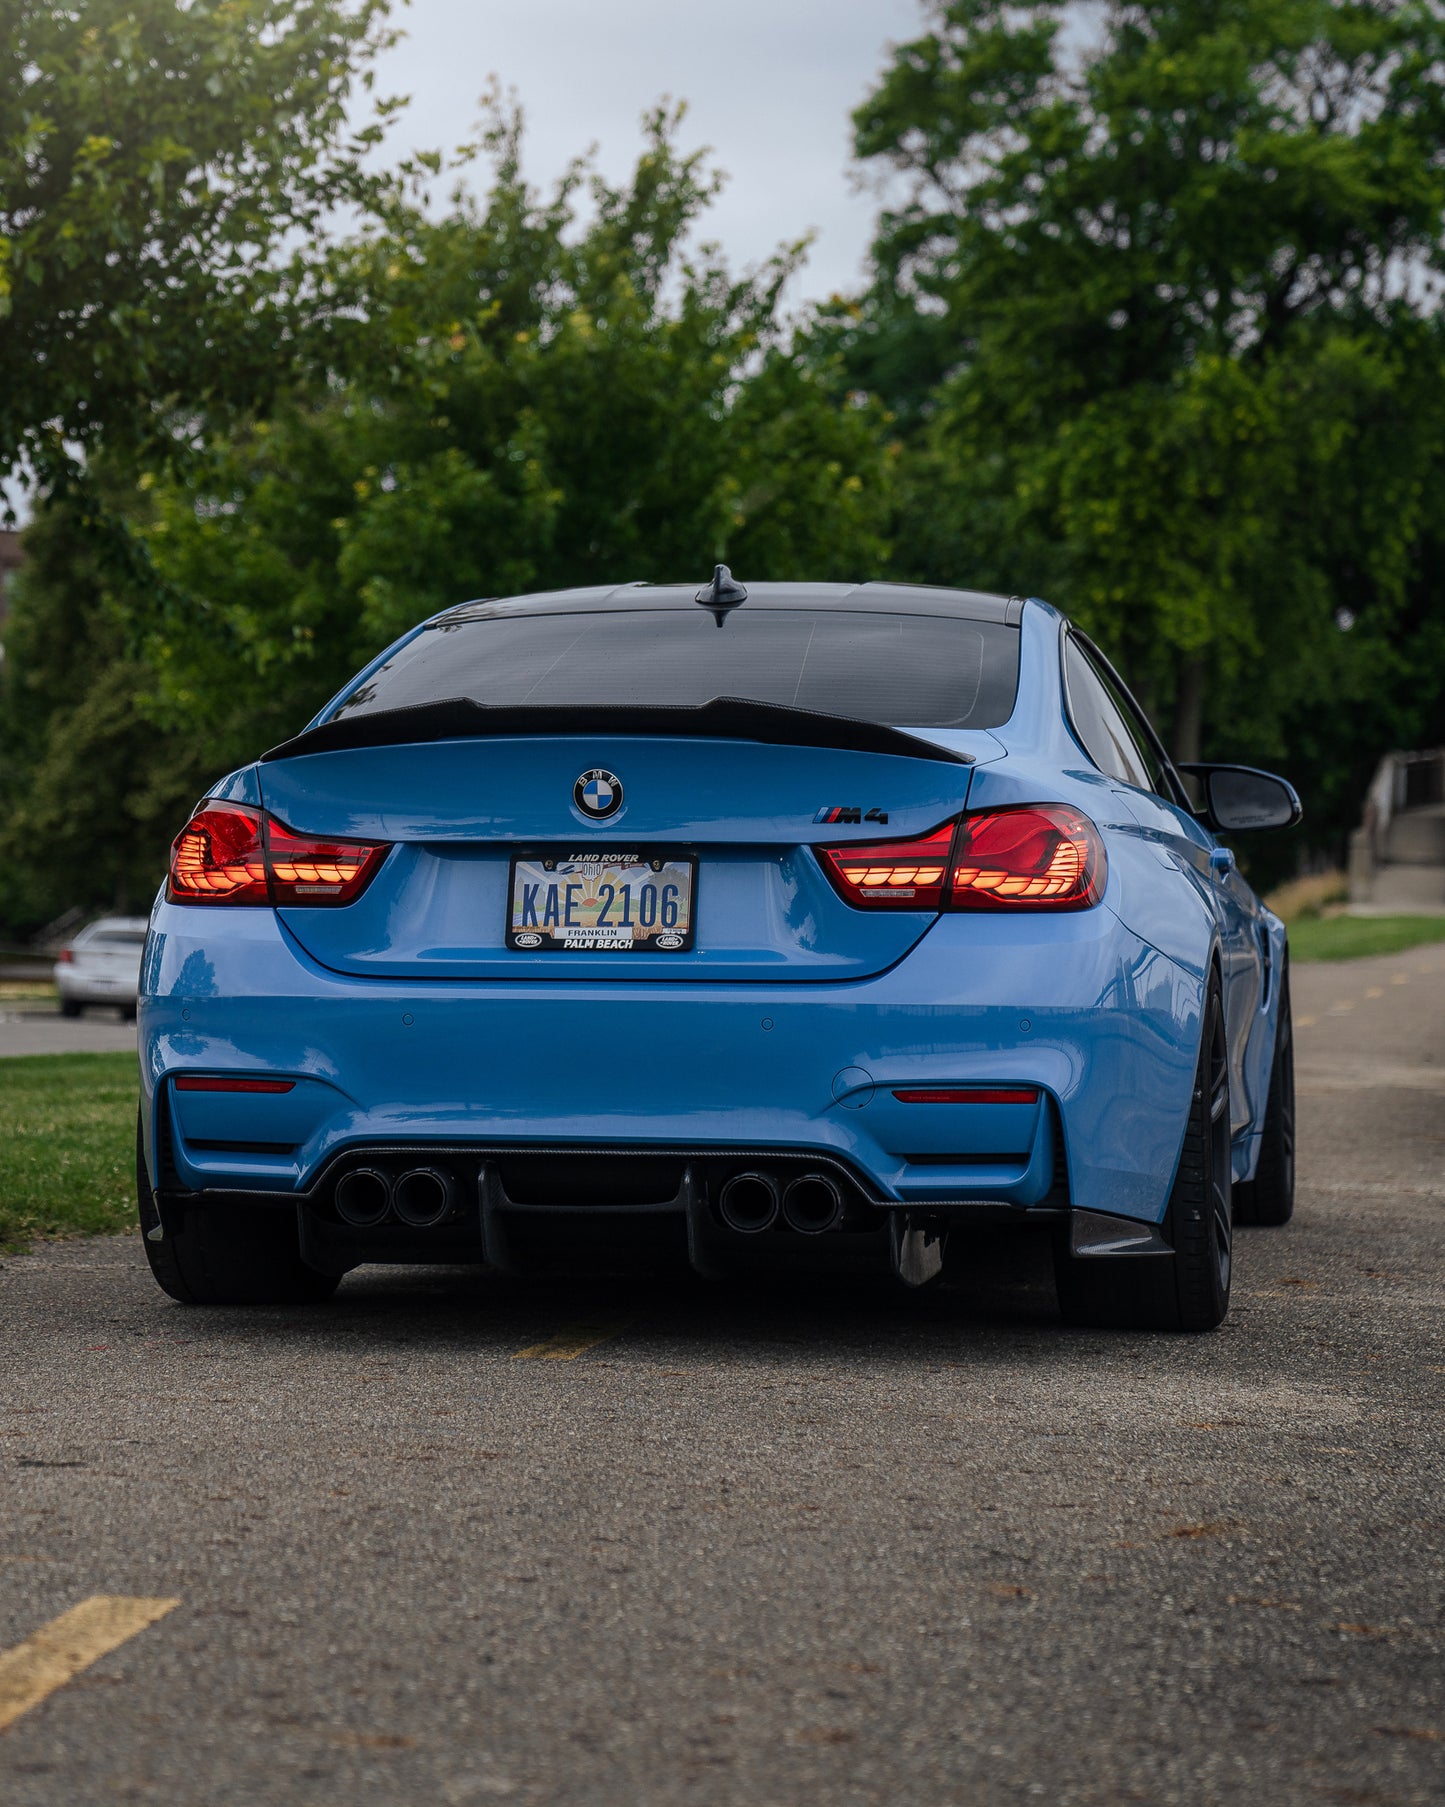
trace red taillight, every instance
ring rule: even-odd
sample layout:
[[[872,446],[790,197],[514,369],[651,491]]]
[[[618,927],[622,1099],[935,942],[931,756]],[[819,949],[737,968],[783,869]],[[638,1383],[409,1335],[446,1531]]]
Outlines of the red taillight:
[[[68,946],[61,949],[58,955],[58,963],[65,964],[73,963],[75,958],[73,949]]]
[[[840,891],[850,902],[868,907],[919,909],[938,909],[942,906],[955,830],[952,823],[927,837],[912,842],[892,842],[821,849],[822,857]]]
[[[1061,804],[1033,804],[971,814],[917,841],[819,849],[823,862],[838,889],[848,901],[862,908],[960,910],[1024,910],[1079,909],[1093,906],[1103,894],[1107,870],[1105,849],[1098,829],[1083,813]]]
[[[168,898],[173,902],[309,905],[346,904],[362,893],[388,851],[387,845],[300,836],[254,807],[214,800],[203,806],[176,838],[171,853]]]
[[[268,820],[266,849],[274,904],[335,904],[351,902],[364,889],[388,851],[387,845],[298,836],[273,818]]]
[[[259,904],[269,903],[263,844],[263,819],[260,810],[233,803],[215,802],[203,806],[175,839],[171,853],[168,899],[179,902],[224,902]]]
[[[285,1094],[294,1089],[295,1082],[290,1080],[183,1075],[176,1077],[173,1083],[177,1091],[187,1092]]]
[[[951,905],[955,908],[1008,909],[1084,908],[1095,904],[1103,893],[1107,868],[1103,841],[1095,825],[1079,811],[1065,805],[1028,805],[962,817],[952,863]]]

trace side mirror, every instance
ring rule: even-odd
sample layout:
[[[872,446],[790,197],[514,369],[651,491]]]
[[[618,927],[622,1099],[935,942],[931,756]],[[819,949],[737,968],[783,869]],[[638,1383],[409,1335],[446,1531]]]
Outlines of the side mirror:
[[[1239,832],[1291,827],[1302,819],[1302,807],[1295,789],[1284,779],[1254,768],[1235,765],[1183,763],[1177,769],[1196,778],[1202,786],[1205,806],[1197,813],[1214,829]]]

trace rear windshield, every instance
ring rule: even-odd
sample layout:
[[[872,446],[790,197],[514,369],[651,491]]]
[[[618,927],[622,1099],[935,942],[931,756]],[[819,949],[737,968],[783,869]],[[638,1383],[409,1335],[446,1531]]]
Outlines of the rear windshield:
[[[82,944],[89,949],[114,950],[121,949],[136,951],[143,946],[145,939],[145,931],[101,931],[88,936]]]
[[[509,616],[437,624],[404,646],[336,709],[331,719],[460,697],[485,705],[700,706],[722,696],[785,705],[895,726],[988,727],[1004,723],[1012,711],[1018,676],[1018,629],[1001,624],[934,615],[774,609],[748,611],[745,605],[718,624],[705,608]]]

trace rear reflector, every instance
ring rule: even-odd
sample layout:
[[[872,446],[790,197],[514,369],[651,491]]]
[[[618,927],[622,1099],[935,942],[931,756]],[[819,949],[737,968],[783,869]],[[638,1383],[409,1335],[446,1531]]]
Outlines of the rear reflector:
[[[1033,804],[971,814],[915,841],[818,848],[824,868],[844,898],[858,908],[928,910],[1071,910],[1092,907],[1103,894],[1107,871],[1104,843],[1095,825],[1079,811],[1061,804]]]
[[[175,1077],[173,1083],[176,1090],[184,1092],[284,1094],[294,1089],[295,1082],[291,1080],[184,1075]]]
[[[1029,1088],[934,1088],[893,1090],[895,1100],[906,1103],[946,1104],[1035,1105],[1038,1098],[1038,1090]]]
[[[173,842],[167,895],[170,902],[296,905],[334,905],[350,903],[361,894],[390,849],[387,845],[301,836],[258,809],[234,803],[210,801],[201,808]]]

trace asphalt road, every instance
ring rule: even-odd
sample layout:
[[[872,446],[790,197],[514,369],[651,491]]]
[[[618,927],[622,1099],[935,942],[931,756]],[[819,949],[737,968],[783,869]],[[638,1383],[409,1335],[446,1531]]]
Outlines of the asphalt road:
[[[1445,949],[1381,961],[1297,969],[1302,1123],[1301,1204],[1293,1227],[1241,1234],[1233,1314],[1213,1337],[1171,1338],[1063,1331],[1027,1288],[973,1304],[947,1295],[790,1288],[764,1294],[669,1285],[548,1289],[476,1276],[367,1271],[318,1311],[196,1312],[171,1305],[150,1285],[134,1238],[50,1247],[0,1270],[0,1646],[99,1596],[140,1596],[134,1633],[0,1733],[0,1792],[10,1807],[73,1802],[658,1804],[1047,1803],[1425,1803],[1445,1798],[1440,1609],[1445,1510],[1441,1449],[1440,1231],[1445,1184]]]
[[[136,1049],[136,1024],[123,1021],[118,1010],[96,1006],[77,1019],[63,1019],[52,1003],[19,1003],[0,1008],[0,1057],[56,1053],[122,1051]]]

